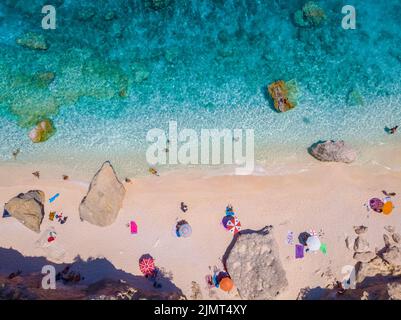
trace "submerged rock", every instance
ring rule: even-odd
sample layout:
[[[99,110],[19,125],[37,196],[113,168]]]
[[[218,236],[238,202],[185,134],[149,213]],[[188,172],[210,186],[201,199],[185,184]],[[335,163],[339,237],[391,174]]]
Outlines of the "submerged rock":
[[[54,81],[55,77],[55,73],[53,72],[39,72],[34,75],[32,81],[33,79],[34,84],[40,88],[44,88],[47,87]]]
[[[355,161],[357,157],[357,155],[355,151],[346,145],[344,141],[334,141],[330,141],[320,142],[312,146],[310,150],[311,155],[320,161],[337,162],[351,163]]]
[[[172,0],[145,0],[145,5],[150,8],[155,10],[159,10],[168,7],[172,2]]]
[[[134,63],[134,65],[132,67],[134,78],[134,82],[139,84],[145,81],[149,78],[150,74],[145,64],[141,63]]]
[[[122,206],[125,193],[125,189],[122,183],[118,179],[114,170],[110,162],[105,162],[100,169],[95,175],[90,185],[88,193],[81,202],[79,209],[81,219],[87,221],[91,224],[104,227],[110,225],[115,221]]]
[[[273,83],[268,86],[268,92],[274,101],[274,106],[277,111],[281,112],[285,112],[294,108],[297,104],[296,99],[297,99],[298,91],[297,85],[295,79],[287,82],[282,81],[284,80],[280,80]]]
[[[28,32],[21,37],[16,40],[16,43],[21,46],[31,49],[36,50],[47,50],[49,47],[43,35],[37,34],[32,32]]]
[[[29,138],[30,138],[32,142],[37,143],[45,142],[47,140],[54,134],[55,130],[52,123],[49,119],[45,119],[37,124],[36,127],[31,130],[29,134]]]
[[[326,15],[323,9],[316,3],[312,1],[309,1],[304,5],[302,9],[297,11],[294,15],[294,18],[295,22],[298,26],[305,27],[315,27],[321,25],[326,19]]]
[[[364,101],[363,97],[358,89],[353,89],[348,93],[347,100],[347,104],[350,106],[362,106],[364,105]]]
[[[286,288],[288,284],[285,272],[279,258],[277,244],[272,234],[272,227],[266,227],[260,231],[240,234],[235,240],[232,248],[227,252],[226,267],[242,299],[273,299]]]
[[[28,228],[33,231],[39,233],[41,224],[44,216],[44,207],[45,195],[43,191],[33,190],[26,193],[22,193],[17,196],[13,198],[7,203],[6,203],[4,208],[10,215],[18,220]]]

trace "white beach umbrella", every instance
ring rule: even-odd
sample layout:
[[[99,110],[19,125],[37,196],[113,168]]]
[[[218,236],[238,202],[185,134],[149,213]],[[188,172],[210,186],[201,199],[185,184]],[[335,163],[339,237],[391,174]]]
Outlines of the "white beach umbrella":
[[[309,250],[314,251],[318,251],[320,249],[321,245],[321,243],[318,237],[316,236],[311,236],[307,239],[306,243]]]

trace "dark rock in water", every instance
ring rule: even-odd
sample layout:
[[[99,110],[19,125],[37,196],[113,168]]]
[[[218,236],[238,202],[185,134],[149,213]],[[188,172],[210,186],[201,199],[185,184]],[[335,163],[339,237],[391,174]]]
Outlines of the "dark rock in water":
[[[355,161],[357,157],[357,155],[355,151],[346,145],[344,141],[326,141],[324,142],[320,142],[313,145],[310,149],[310,154],[320,161],[335,162],[351,163]]]
[[[85,220],[97,226],[107,226],[112,224],[116,219],[122,205],[125,194],[125,189],[122,183],[118,179],[114,170],[110,162],[105,162],[92,180],[88,193],[81,203],[79,209],[81,219]]]
[[[30,131],[29,136],[32,142],[37,143],[45,142],[46,141],[55,133],[55,129],[51,120],[47,119],[41,121]]]
[[[10,215],[18,220],[31,230],[38,233],[40,232],[40,226],[42,222],[44,215],[44,207],[45,195],[43,191],[35,190],[26,193],[22,193],[15,197],[5,204],[5,209]]]
[[[238,290],[242,299],[257,299],[262,300],[269,299],[273,299],[286,288],[288,284],[285,272],[279,259],[277,244],[272,233],[272,227],[266,227],[259,231],[242,231],[233,241],[226,253],[225,258],[225,264],[228,272]]]
[[[146,6],[155,10],[159,10],[168,7],[172,2],[172,0],[146,0],[145,3]]]
[[[302,9],[295,12],[294,17],[295,24],[301,27],[315,27],[320,25],[324,23],[326,19],[326,15],[324,11],[317,3],[313,1],[309,1],[304,5]]]

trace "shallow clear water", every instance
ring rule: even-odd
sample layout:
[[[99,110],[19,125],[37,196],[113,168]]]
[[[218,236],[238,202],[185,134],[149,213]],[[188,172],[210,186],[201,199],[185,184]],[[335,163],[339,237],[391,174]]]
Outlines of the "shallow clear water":
[[[152,128],[168,128],[168,121],[177,121],[179,128],[217,128],[249,128],[255,130],[256,159],[263,164],[281,163],[287,159],[304,154],[311,144],[322,139],[345,139],[359,149],[382,143],[392,143],[399,146],[400,138],[389,139],[383,128],[401,124],[401,4],[399,0],[373,1],[353,0],[357,14],[357,30],[344,30],[341,26],[343,1],[316,1],[326,12],[326,21],[319,27],[300,27],[294,23],[294,15],[307,1],[208,0],[172,1],[164,8],[157,10],[146,5],[147,0],[80,1],[57,0],[57,30],[41,30],[41,7],[46,1],[4,0],[0,5],[0,124],[2,131],[0,138],[0,161],[12,161],[12,151],[20,147],[19,162],[24,163],[46,162],[90,169],[97,168],[103,160],[111,160],[123,173],[132,174],[143,171],[147,166],[145,159],[147,131]],[[266,85],[279,79],[297,81],[300,93],[296,109],[283,114],[277,113],[266,93]],[[56,135],[43,144],[32,144],[27,135],[34,122],[45,117],[52,119],[57,129]],[[50,49],[44,51],[27,49],[16,44],[16,39],[27,32],[34,32],[45,36]],[[36,72],[52,71],[56,77],[48,86],[40,86],[31,78]],[[356,105],[349,99],[352,91],[363,103]]]

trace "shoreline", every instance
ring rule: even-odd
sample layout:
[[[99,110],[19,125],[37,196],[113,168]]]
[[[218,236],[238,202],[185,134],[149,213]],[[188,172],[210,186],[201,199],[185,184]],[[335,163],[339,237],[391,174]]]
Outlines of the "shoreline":
[[[104,161],[111,161],[122,181],[126,176],[132,179],[148,177],[149,166],[145,159],[139,160],[128,154],[120,158],[113,157],[109,158],[101,154],[97,154],[95,158],[84,161],[77,156],[69,160],[57,161],[57,157],[53,159],[47,159],[46,155],[33,161],[26,161],[22,152],[16,160],[0,161],[0,167],[18,168],[25,172],[41,171],[46,177],[56,179],[64,174],[83,182],[90,180]],[[319,167],[322,163],[310,155],[306,148],[302,151],[297,150],[292,152],[288,150],[277,152],[276,148],[259,148],[257,154],[259,159],[255,159],[254,172],[247,176],[280,176],[300,173]],[[392,143],[382,143],[366,146],[347,143],[357,151],[358,157],[356,161],[348,166],[367,168],[386,172],[391,171],[397,172],[401,171],[401,142],[393,139]],[[222,164],[216,165],[172,165],[153,166],[163,175],[180,175],[212,176],[227,176],[235,175],[235,169],[244,166],[226,165]]]

